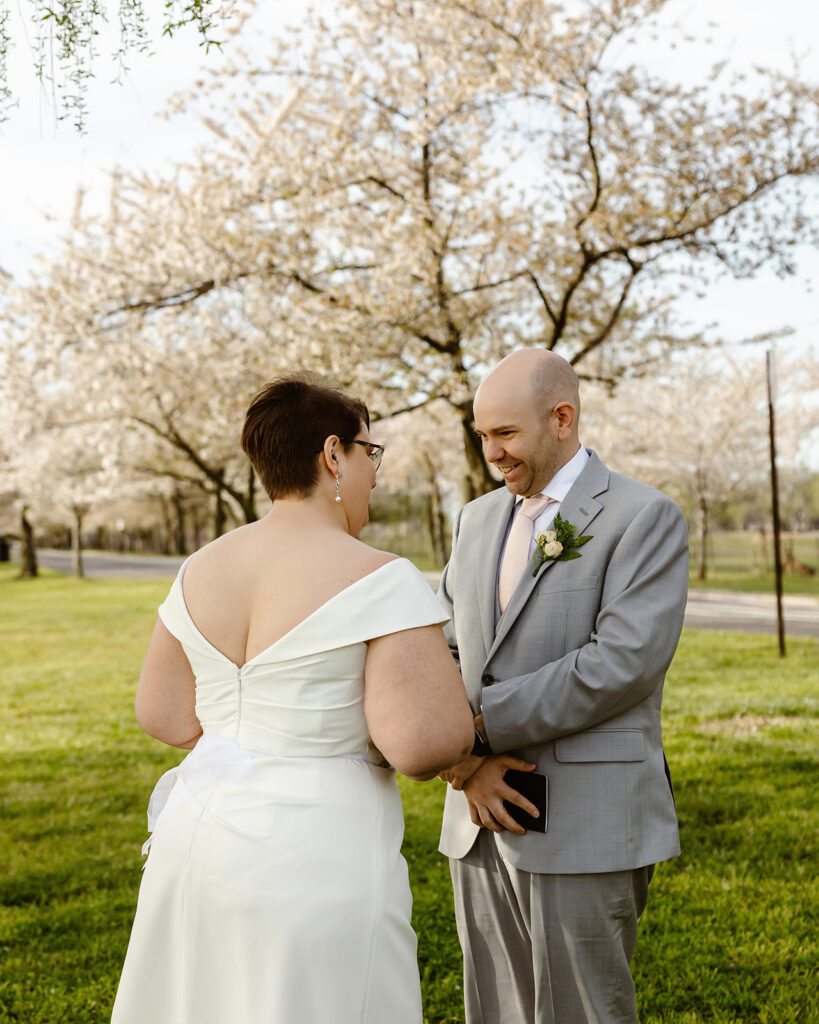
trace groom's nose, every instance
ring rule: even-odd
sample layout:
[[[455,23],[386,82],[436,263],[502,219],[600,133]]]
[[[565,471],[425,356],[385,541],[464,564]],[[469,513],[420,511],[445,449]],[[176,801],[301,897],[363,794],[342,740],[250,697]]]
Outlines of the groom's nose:
[[[485,438],[483,447],[484,455],[487,462],[493,463],[502,458],[505,453],[503,446],[499,441],[491,438]]]

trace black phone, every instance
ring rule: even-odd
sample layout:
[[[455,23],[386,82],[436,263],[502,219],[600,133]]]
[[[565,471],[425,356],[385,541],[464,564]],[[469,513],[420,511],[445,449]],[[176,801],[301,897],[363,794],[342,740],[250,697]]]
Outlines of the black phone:
[[[513,819],[525,829],[545,833],[547,828],[548,792],[548,776],[536,773],[510,769],[505,772],[504,780],[509,786],[515,789],[528,799],[539,810],[539,817],[534,818],[521,808],[505,800],[504,807]]]

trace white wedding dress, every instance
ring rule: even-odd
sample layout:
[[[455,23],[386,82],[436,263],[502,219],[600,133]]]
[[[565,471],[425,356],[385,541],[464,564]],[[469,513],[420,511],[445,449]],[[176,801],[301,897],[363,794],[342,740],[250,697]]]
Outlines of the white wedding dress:
[[[447,620],[430,587],[411,563],[397,558],[345,589],[240,668],[215,649],[195,627],[181,592],[184,564],[158,614],[182,645],[196,676],[196,710],[204,735],[183,762],[160,780],[151,799],[148,824],[153,830],[132,933],[113,1012],[112,1024],[420,1024],[422,1018],[415,938],[410,922],[411,901],[406,864],[402,858],[403,814],[395,777],[371,742],[363,711],[366,640],[405,629]]]

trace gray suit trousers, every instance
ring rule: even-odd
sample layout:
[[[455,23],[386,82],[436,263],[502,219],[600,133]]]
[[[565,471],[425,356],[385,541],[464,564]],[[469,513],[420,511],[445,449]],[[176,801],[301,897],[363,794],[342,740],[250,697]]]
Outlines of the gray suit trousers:
[[[458,934],[464,954],[464,992],[467,1024],[637,1024],[635,989],[628,966],[636,943],[638,918],[645,905],[653,866],[615,872],[567,875],[532,873],[515,868],[502,857],[492,832],[483,828],[469,853],[460,860],[450,859]]]

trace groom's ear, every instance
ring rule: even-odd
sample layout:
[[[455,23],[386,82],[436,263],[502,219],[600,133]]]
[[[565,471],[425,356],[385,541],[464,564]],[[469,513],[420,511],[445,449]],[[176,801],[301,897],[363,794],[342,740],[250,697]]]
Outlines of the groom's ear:
[[[557,404],[553,410],[553,414],[557,422],[558,440],[563,441],[571,437],[575,428],[577,419],[577,413],[575,408],[568,400]]]

